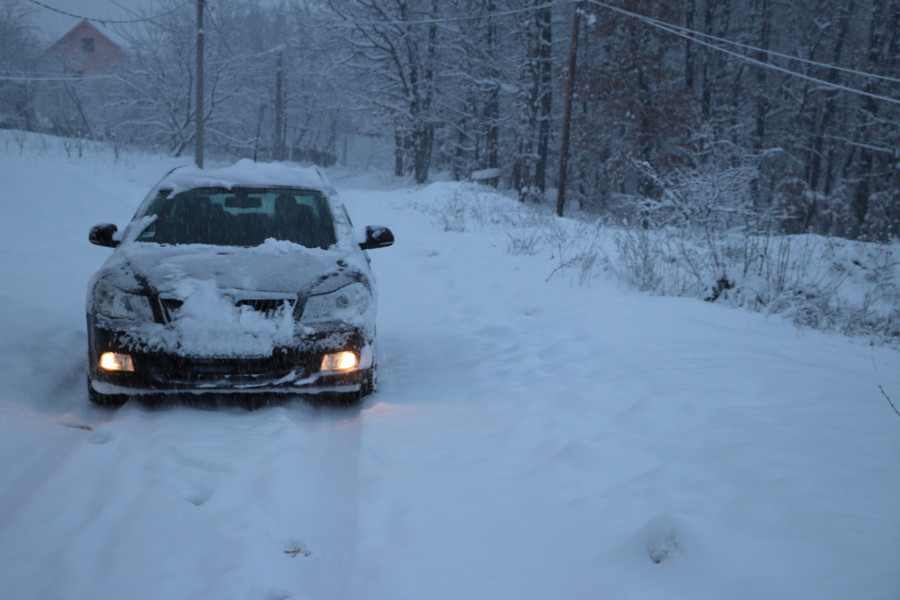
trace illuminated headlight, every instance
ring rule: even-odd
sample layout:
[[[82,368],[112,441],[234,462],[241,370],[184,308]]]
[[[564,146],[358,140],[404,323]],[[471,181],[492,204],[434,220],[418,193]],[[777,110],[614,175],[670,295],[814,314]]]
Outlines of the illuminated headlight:
[[[344,371],[353,369],[359,365],[359,359],[355,352],[346,351],[327,355],[323,358],[320,371]]]
[[[301,322],[306,323],[321,321],[352,321],[365,313],[368,308],[371,297],[367,288],[361,283],[355,282],[330,293],[310,296],[307,301],[302,315]]]
[[[99,367],[107,371],[121,371],[134,372],[134,367],[133,361],[130,355],[110,352],[102,353],[99,360]]]
[[[93,303],[95,311],[99,314],[112,319],[153,320],[153,314],[148,297],[129,293],[107,284],[100,282],[95,286]]]

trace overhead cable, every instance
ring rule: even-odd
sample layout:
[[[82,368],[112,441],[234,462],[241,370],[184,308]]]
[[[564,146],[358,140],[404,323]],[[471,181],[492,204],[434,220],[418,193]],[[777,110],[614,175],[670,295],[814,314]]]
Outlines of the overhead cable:
[[[598,0],[585,0],[591,4],[602,7],[645,23],[672,34],[689,40],[701,46],[705,46],[757,66],[781,72],[791,76],[806,80],[834,90],[844,91],[893,104],[900,105],[900,99],[890,97],[869,92],[848,86],[831,82],[815,77],[801,73],[766,62],[729,50],[720,46],[694,37],[694,31],[671,25],[603,3]]]
[[[144,22],[153,20],[172,13],[180,9],[194,0],[187,0],[176,7],[168,11],[147,17],[126,20],[106,19],[101,19],[79,15],[61,10],[45,4],[37,0],[27,0],[30,2],[51,11],[81,20],[85,20],[99,23],[103,25],[114,24],[130,24]]]
[[[868,78],[881,80],[894,83],[900,83],[900,79],[896,78],[839,66],[803,58],[798,56],[789,55],[774,51],[715,36],[682,26],[669,23],[641,15],[633,14],[598,1],[589,1],[590,3],[643,20],[648,23],[668,28],[675,29],[687,34],[692,38],[695,36],[765,54],[771,56],[856,75]]]
[[[565,5],[574,4],[577,0],[557,0],[545,4],[523,8],[491,12],[468,16],[409,20],[386,19],[375,21],[364,21],[347,18],[331,18],[316,16],[307,17],[318,22],[350,24],[356,26],[399,25],[405,26],[414,25],[425,25],[471,21],[488,18],[510,16],[532,12]],[[282,14],[294,14],[275,9],[267,9]]]
[[[33,76],[24,75],[20,76],[0,76],[0,80],[5,81],[35,82],[48,81],[65,81],[76,82],[90,80],[108,79],[115,77],[112,75],[80,76]]]

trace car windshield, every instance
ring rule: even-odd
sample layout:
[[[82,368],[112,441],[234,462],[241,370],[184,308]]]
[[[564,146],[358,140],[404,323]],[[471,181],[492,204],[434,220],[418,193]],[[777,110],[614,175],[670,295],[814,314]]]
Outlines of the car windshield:
[[[171,190],[162,190],[144,215],[158,218],[141,232],[136,241],[175,245],[188,244],[202,244],[249,247],[257,246],[270,238],[292,242],[311,248],[327,248],[336,242],[334,224],[327,200],[319,191],[278,187],[237,187],[231,188],[198,188],[171,195]]]

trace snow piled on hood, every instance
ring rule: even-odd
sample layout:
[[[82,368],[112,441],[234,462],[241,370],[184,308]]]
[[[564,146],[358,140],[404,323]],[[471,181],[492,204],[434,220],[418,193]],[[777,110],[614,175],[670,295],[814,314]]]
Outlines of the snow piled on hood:
[[[234,299],[221,292],[213,280],[189,279],[179,282],[174,295],[184,301],[172,324],[181,352],[187,356],[204,357],[227,356],[244,356],[248,357],[271,356],[275,347],[288,345],[293,340],[294,326],[291,306],[286,302],[270,319],[248,306],[235,306]]]
[[[232,289],[264,294],[255,296],[263,299],[269,293],[292,294],[311,291],[323,277],[341,270],[340,260],[355,267],[357,271],[368,273],[368,267],[363,258],[353,257],[338,249],[331,250],[309,249],[297,244],[269,239],[259,246],[250,248],[195,245],[164,246],[148,243],[138,243],[120,246],[107,260],[99,273],[106,281],[127,291],[138,292],[137,279],[144,280],[152,289],[162,293],[172,293],[180,281],[189,279],[212,280],[223,290]]]
[[[310,251],[314,254],[316,251],[323,252],[328,252],[317,248],[307,248],[299,244],[286,240],[278,240],[274,238],[267,238],[263,244],[252,249],[254,251],[259,254],[263,254],[280,255],[295,252]]]

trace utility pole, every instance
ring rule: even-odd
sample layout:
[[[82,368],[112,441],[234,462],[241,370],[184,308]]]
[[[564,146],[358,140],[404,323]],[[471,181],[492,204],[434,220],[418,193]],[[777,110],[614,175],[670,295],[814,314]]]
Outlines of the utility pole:
[[[570,125],[574,88],[574,81],[576,66],[578,37],[583,1],[578,1],[575,6],[575,10],[570,51],[564,108],[564,116],[561,139],[560,162],[557,201],[557,215],[562,217],[564,212],[567,171],[568,151],[570,132]]]
[[[197,0],[197,54],[196,77],[196,98],[195,121],[195,162],[198,168],[202,169],[204,165],[204,68],[203,64],[204,56],[204,35],[203,24],[204,0]]]
[[[285,144],[284,140],[283,123],[284,112],[283,91],[283,50],[279,52],[277,59],[276,76],[275,113],[274,159],[280,161],[284,161],[284,148]]]

